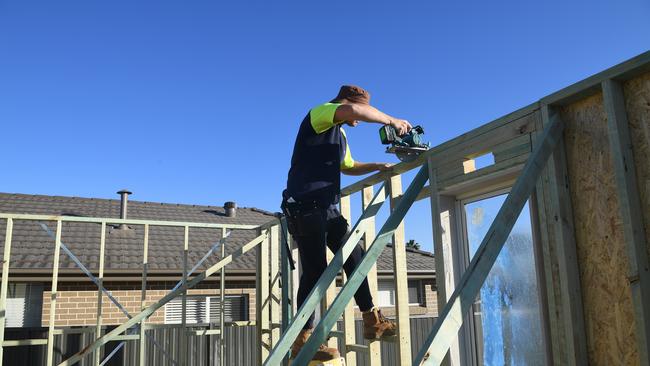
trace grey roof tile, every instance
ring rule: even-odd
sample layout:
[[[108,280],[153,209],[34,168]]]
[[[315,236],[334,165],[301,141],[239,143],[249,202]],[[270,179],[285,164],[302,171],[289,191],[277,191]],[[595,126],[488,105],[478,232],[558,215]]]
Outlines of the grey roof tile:
[[[0,193],[0,212],[7,213],[60,215],[92,217],[119,217],[120,200]],[[260,225],[271,220],[272,215],[265,211],[253,208],[238,208],[236,218],[225,217],[223,207],[145,202],[129,200],[128,218],[135,219]],[[52,268],[54,240],[40,227],[39,222],[18,220],[14,224],[14,233],[12,239],[12,251],[10,268],[26,270],[47,270]],[[142,226],[135,225],[128,232],[114,227],[107,227],[105,262],[105,271],[117,270],[140,273],[142,266],[144,233]],[[184,233],[182,228],[151,226],[149,238],[149,270],[179,273],[182,267]],[[100,224],[64,222],[61,241],[92,271],[97,271],[99,266]],[[188,262],[190,267],[200,259],[221,236],[221,229],[190,228]],[[434,271],[433,254],[407,249],[407,265],[409,271]],[[255,230],[234,230],[226,242],[226,255],[231,254],[256,236]],[[228,265],[229,269],[255,272],[256,264],[255,253],[249,252]],[[379,272],[392,272],[392,250],[389,245],[377,260]],[[62,252],[60,258],[60,269],[75,269],[76,265]],[[4,246],[6,220],[0,220],[0,249]],[[218,261],[219,255],[214,253],[200,269],[204,269]],[[44,222],[53,232],[57,226],[55,222]]]

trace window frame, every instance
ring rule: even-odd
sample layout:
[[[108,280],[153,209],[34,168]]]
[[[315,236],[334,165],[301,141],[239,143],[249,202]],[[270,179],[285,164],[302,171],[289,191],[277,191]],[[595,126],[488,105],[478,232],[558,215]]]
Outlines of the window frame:
[[[379,279],[377,286],[377,302],[376,306],[386,308],[394,307],[396,306],[394,302],[395,298],[395,286],[393,280],[385,280]],[[408,289],[413,288],[410,286],[413,282],[417,285],[413,287],[415,287],[417,291],[417,298],[418,302],[414,303],[410,302],[410,298],[408,306],[424,306],[425,302],[423,287],[423,280],[419,279],[407,279],[408,286],[407,284]],[[383,282],[384,283],[389,283],[392,287],[390,291],[392,291],[391,299],[393,299],[393,303],[388,305],[380,304],[379,301],[379,284]],[[356,303],[354,307],[358,307]]]
[[[461,271],[460,276],[468,269],[471,257],[470,253],[466,211],[464,205],[510,193],[512,186],[502,188],[477,194],[455,197],[455,203],[453,208],[456,214],[456,221],[457,249],[460,256]],[[541,263],[538,233],[537,227],[538,219],[537,213],[535,208],[537,204],[535,192],[527,200],[531,223],[531,231],[536,278],[538,287],[540,322],[542,333],[543,348],[547,350],[550,343],[546,330],[548,325],[547,312],[547,305],[543,300],[545,296],[545,285],[543,275],[543,269],[540,264]],[[462,364],[477,366],[481,365],[479,357],[477,328],[474,314],[477,306],[473,303],[469,314],[465,315],[465,321],[460,331]],[[547,357],[545,364],[549,362]]]

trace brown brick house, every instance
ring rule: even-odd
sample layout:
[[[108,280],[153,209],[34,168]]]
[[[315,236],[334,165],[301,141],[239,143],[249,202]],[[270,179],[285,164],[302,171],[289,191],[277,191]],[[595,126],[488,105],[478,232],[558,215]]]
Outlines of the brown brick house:
[[[37,222],[16,221],[14,225],[7,310],[7,327],[39,327],[48,325],[54,241]],[[107,229],[104,280],[104,285],[131,315],[140,311],[143,246],[143,230],[141,226],[127,227],[114,226]],[[60,258],[57,304],[55,326],[95,325],[97,313],[97,287],[62,250]],[[150,231],[146,304],[152,304],[168,293],[181,278],[182,268],[183,231],[179,228],[152,227]],[[0,212],[11,213],[96,217],[120,217],[120,200],[0,193]],[[164,220],[260,225],[272,219],[272,213],[253,208],[238,208],[234,216],[228,216],[223,207],[128,201],[128,215],[130,219]],[[256,260],[254,251],[241,256],[226,267],[226,318],[233,321],[255,319],[255,278]],[[412,314],[436,316],[434,259],[431,253],[408,249],[409,292]],[[64,223],[61,240],[94,275],[99,275],[99,224]],[[219,277],[218,272],[195,288],[188,291],[187,314],[188,323],[207,323],[216,320],[219,296]],[[389,246],[378,260],[379,293],[377,301],[387,315],[391,315],[394,296],[392,284],[392,254]],[[196,264],[221,237],[220,230],[198,228],[189,231],[189,268]],[[179,323],[181,318],[179,297],[160,309],[149,319],[150,323]],[[250,230],[234,230],[226,240],[226,255],[231,253],[258,235]],[[102,304],[103,324],[119,324],[128,319],[104,294]],[[201,271],[221,258],[218,252],[211,255],[197,272]],[[4,245],[5,223],[3,219],[0,223],[0,247]],[[42,222],[53,230],[55,222]]]

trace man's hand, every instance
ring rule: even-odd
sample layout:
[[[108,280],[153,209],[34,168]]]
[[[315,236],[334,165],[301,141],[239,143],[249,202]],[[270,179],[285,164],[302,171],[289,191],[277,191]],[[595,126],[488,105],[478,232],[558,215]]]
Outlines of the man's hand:
[[[399,135],[403,135],[410,131],[412,127],[410,123],[406,120],[400,119],[395,119],[391,119],[391,120],[389,124],[396,129]]]

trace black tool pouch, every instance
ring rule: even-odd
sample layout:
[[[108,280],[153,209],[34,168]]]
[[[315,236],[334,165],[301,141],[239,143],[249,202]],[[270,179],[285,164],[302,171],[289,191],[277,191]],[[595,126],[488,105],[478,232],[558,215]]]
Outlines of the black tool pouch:
[[[290,234],[295,237],[309,236],[324,230],[326,221],[325,213],[323,209],[318,207],[300,207],[296,205],[285,204],[282,205],[282,209],[287,219],[287,228]]]
[[[312,209],[303,211],[298,214],[295,221],[296,227],[296,236],[312,236],[325,231],[325,226],[326,222],[325,213],[323,209],[319,208],[314,208]]]

